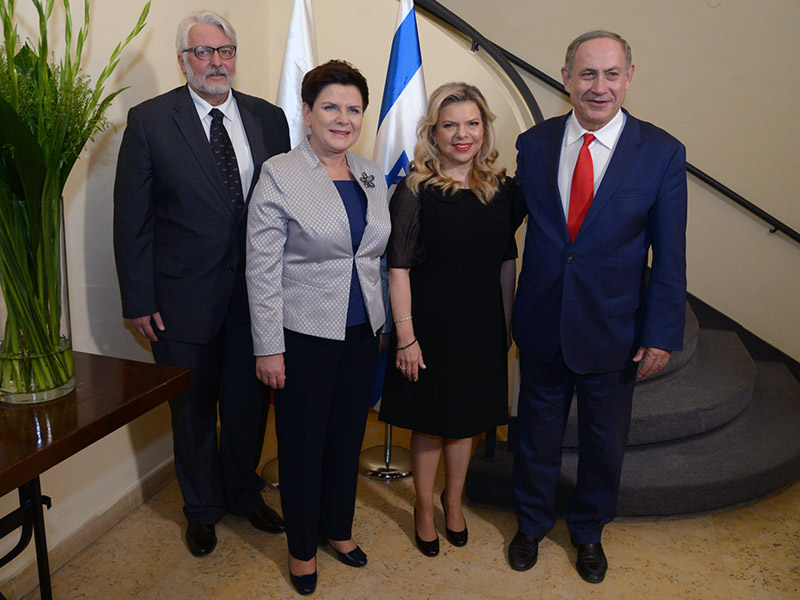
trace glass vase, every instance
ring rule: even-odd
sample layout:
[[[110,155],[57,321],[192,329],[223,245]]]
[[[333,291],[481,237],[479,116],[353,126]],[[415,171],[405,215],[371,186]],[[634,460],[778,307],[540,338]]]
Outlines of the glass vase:
[[[75,385],[70,322],[65,240],[63,199],[32,201],[13,199],[0,199],[0,326],[0,401],[19,404],[42,402],[62,397],[72,391]]]

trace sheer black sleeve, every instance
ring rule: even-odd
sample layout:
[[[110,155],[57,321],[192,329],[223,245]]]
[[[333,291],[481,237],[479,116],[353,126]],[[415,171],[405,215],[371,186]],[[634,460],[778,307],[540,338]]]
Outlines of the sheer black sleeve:
[[[388,268],[410,268],[422,263],[426,260],[425,250],[422,241],[420,227],[420,197],[409,190],[404,179],[398,185],[390,201],[390,212],[392,229],[387,249]]]
[[[511,234],[507,248],[504,257],[504,261],[515,259],[518,257],[518,253],[515,236],[516,231],[522,219],[519,216],[519,208],[518,203],[520,202],[521,194],[517,189],[513,179],[507,177],[499,189],[497,200],[501,200],[505,206],[509,206],[509,216],[511,223]]]

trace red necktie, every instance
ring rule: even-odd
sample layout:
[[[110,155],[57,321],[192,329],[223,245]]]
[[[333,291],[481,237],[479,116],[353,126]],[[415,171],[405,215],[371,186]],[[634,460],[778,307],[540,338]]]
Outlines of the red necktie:
[[[594,182],[592,157],[588,147],[595,138],[593,134],[585,133],[584,139],[573,174],[571,186],[570,199],[568,214],[568,229],[571,242],[574,240],[589,209],[593,200],[593,192]]]

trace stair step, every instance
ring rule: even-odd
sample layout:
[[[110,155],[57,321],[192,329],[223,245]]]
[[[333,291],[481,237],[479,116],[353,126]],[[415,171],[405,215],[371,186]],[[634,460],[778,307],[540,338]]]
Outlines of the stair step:
[[[674,442],[629,448],[624,461],[618,509],[618,516],[664,516],[716,510],[756,500],[779,490],[800,478],[800,385],[783,363],[757,362],[757,374],[751,402],[740,416],[714,431]],[[482,459],[482,449],[477,450],[471,464],[467,480],[466,493],[471,502],[511,508],[512,493],[510,481],[513,456],[498,443],[498,451],[494,460]],[[559,507],[563,510],[570,490],[574,485],[577,467],[577,450],[565,450],[559,487]]]
[[[718,428],[742,413],[750,401],[756,374],[755,364],[737,335],[732,332],[703,329],[695,339],[697,350],[688,364],[665,377],[639,381],[634,392],[631,427],[628,439],[628,446],[665,442],[700,434]],[[576,449],[578,442],[577,401],[573,400],[563,447]]]

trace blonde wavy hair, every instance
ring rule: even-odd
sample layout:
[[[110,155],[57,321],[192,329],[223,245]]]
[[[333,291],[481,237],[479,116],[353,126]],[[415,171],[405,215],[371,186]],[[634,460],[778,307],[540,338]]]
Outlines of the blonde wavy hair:
[[[422,184],[439,187],[446,193],[455,193],[459,188],[458,183],[445,174],[445,166],[434,136],[436,126],[442,109],[451,104],[473,102],[478,107],[483,125],[484,133],[482,147],[474,159],[467,181],[468,186],[482,203],[488,204],[496,193],[506,174],[505,168],[494,168],[498,153],[495,147],[495,134],[493,123],[495,116],[489,109],[485,98],[477,87],[463,82],[451,82],[440,86],[429,97],[427,113],[420,121],[417,128],[418,139],[406,184],[413,193],[417,194]]]

